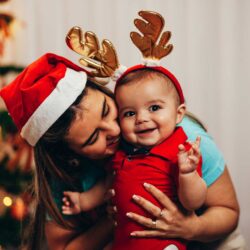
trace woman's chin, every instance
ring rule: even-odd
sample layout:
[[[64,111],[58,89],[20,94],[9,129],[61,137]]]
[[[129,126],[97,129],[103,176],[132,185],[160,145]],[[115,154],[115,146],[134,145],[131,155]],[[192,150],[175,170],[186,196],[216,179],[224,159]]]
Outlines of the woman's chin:
[[[118,149],[118,145],[119,147],[118,143],[117,146],[110,148],[107,149],[105,154],[104,157],[105,158],[112,156],[113,156]]]
[[[113,156],[116,151],[117,150],[107,150],[104,154],[100,155],[97,155],[89,156],[90,159],[95,160],[104,160],[108,158]]]
[[[107,157],[110,156],[114,155],[114,153],[118,150],[119,144],[119,140],[117,140],[117,141],[113,143],[108,145],[106,149],[105,155],[107,155]]]

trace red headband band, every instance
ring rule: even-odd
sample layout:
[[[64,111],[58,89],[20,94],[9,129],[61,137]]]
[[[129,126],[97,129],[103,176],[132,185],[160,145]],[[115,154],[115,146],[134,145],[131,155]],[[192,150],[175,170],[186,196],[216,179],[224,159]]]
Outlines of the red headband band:
[[[169,78],[175,87],[178,93],[180,100],[180,104],[182,104],[185,102],[183,92],[180,84],[176,77],[169,71],[165,68],[161,66],[148,66],[140,64],[141,65],[136,65],[129,68],[120,76],[116,82],[116,86],[115,89],[119,84],[120,80],[130,73],[141,69],[151,69],[155,71],[159,72],[163,74]]]

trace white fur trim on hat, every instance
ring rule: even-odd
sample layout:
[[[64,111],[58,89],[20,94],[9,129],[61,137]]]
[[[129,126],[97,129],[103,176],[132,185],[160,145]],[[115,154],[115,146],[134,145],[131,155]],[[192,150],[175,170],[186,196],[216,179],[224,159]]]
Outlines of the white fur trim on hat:
[[[30,145],[34,146],[37,142],[42,136],[53,124],[69,107],[76,99],[81,93],[86,86],[87,78],[87,74],[84,72],[80,72],[67,68],[64,78],[60,79],[56,87],[50,94],[41,104],[35,111],[23,127],[21,131],[21,136],[27,140]]]
[[[142,64],[146,66],[152,67],[155,66],[160,66],[161,62],[160,60],[148,58],[143,58],[142,60]]]

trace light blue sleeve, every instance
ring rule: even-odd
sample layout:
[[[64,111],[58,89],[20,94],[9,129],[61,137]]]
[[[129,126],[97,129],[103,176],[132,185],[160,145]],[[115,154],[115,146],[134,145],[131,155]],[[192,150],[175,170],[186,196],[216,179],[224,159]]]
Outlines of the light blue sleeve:
[[[93,165],[90,167],[85,169],[84,177],[82,178],[81,179],[81,183],[83,191],[86,191],[92,188],[99,180],[104,178],[106,173],[105,169],[100,167],[94,166]]]
[[[82,168],[77,172],[78,181],[74,184],[80,189],[77,191],[81,192],[86,191],[92,188],[99,180],[104,178],[106,173],[104,168],[98,167],[94,165],[89,166],[91,167],[86,168]],[[71,190],[71,187],[65,183],[61,181],[57,180],[51,180],[50,185],[51,189],[53,198],[57,206],[60,211],[63,204],[62,200],[64,191]],[[63,215],[63,219],[71,218],[75,215]],[[50,216],[47,214],[46,218],[47,220],[51,220]]]
[[[203,178],[207,185],[208,186],[209,186],[213,183],[220,177],[224,170],[225,166],[225,162],[223,157],[220,151],[216,145],[212,137],[207,133],[206,133],[202,127],[190,118],[186,117],[185,116],[181,123],[177,125],[182,127],[187,136],[189,141],[195,141],[196,137],[199,136],[201,137],[201,143],[200,147],[202,156],[202,174]]]

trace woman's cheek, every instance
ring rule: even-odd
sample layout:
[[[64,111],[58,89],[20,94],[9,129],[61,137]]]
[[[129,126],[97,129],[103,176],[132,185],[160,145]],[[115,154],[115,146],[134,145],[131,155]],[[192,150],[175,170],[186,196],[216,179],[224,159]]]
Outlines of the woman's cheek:
[[[98,155],[104,154],[107,148],[107,144],[106,139],[102,138],[96,143],[95,147],[96,146],[95,150]]]
[[[114,101],[112,100],[111,99],[110,106],[110,110],[111,114],[114,118],[115,119],[119,118],[118,117],[118,110],[116,105]]]
[[[91,159],[98,159],[104,155],[106,150],[106,143],[104,143],[104,140],[100,140],[98,141],[92,145],[86,147],[81,151],[82,155],[83,155]]]

